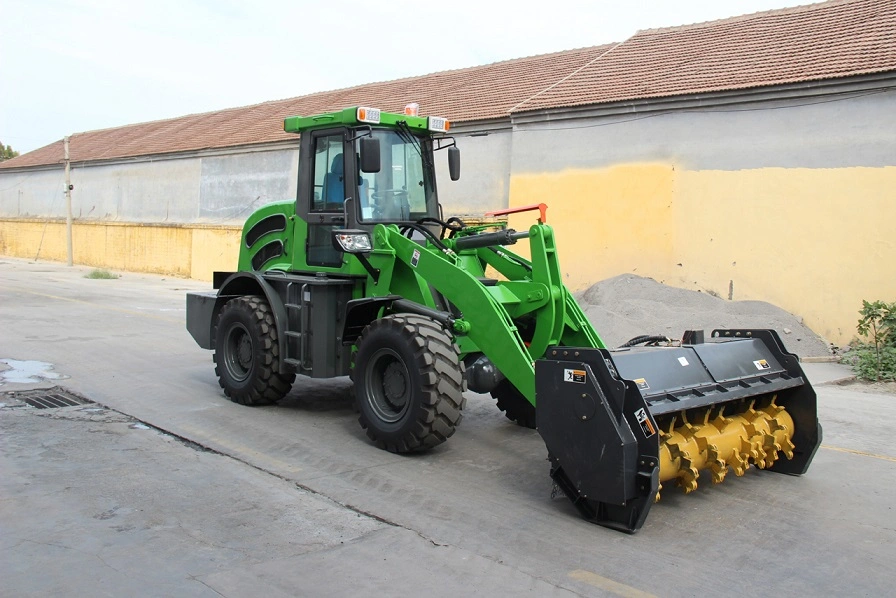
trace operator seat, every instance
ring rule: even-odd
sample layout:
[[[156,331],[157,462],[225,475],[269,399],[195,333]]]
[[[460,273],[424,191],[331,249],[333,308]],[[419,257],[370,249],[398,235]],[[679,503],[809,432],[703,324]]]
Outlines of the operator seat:
[[[345,198],[344,191],[344,161],[343,154],[339,153],[334,156],[332,160],[329,172],[325,175],[323,184],[324,196],[324,209],[331,210],[342,210]]]

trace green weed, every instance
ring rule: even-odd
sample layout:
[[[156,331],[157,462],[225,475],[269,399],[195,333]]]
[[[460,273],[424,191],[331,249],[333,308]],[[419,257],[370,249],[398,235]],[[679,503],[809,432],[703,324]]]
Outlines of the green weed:
[[[118,279],[120,275],[111,272],[107,270],[101,269],[95,269],[90,272],[84,275],[85,278],[94,279]]]
[[[858,378],[875,382],[896,381],[896,302],[888,303],[881,301],[869,302],[863,300],[863,307],[859,312],[861,316],[857,325],[857,332],[868,340],[859,342],[852,353],[849,362]]]

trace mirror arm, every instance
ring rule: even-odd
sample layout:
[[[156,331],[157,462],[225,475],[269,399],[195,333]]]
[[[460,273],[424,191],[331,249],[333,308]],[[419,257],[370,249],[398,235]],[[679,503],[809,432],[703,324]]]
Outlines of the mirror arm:
[[[434,151],[437,151],[451,147],[456,147],[456,139],[453,137],[441,137],[433,139],[437,145],[434,149]],[[443,146],[442,141],[451,141]]]
[[[372,137],[372,128],[369,124],[355,129],[356,132],[361,131],[360,134],[357,134],[349,139],[348,141],[351,142],[364,137]]]

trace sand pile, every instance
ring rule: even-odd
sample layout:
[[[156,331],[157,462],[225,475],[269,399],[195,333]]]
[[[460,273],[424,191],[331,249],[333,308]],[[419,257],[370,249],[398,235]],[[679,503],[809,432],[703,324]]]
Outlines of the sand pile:
[[[575,295],[581,307],[608,347],[615,348],[632,338],[643,334],[662,335],[678,340],[687,329],[705,330],[707,338],[713,329],[730,328],[771,328],[778,332],[788,350],[802,357],[818,357],[830,355],[829,344],[803,324],[799,318],[769,303],[758,301],[727,301],[705,293],[666,286],[652,279],[629,274],[624,274],[597,283]]]

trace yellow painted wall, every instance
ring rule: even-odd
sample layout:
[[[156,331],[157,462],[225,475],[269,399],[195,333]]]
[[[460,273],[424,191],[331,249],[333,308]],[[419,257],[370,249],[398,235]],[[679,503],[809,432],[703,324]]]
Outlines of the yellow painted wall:
[[[541,203],[548,204],[547,221],[555,230],[560,261],[569,287],[576,290],[623,272],[633,272],[647,277],[662,269],[667,256],[671,253],[674,232],[671,228],[673,167],[662,164],[639,164],[596,170],[566,170],[554,173],[513,175],[511,179],[510,207]],[[509,227],[525,231],[536,219],[539,212],[527,212],[510,216]]]
[[[191,228],[191,268],[190,277],[201,280],[211,280],[213,271],[233,271],[237,269],[241,236],[241,228],[209,228]]]
[[[852,340],[862,299],[896,301],[896,167],[825,169],[763,169],[732,171],[688,171],[670,164],[648,163],[621,165],[602,169],[516,174],[510,178],[510,207],[546,202],[549,206],[548,221],[556,230],[559,255],[568,286],[575,291],[617,274],[633,273],[686,289],[710,291],[727,298],[731,284],[735,300],[757,299],[770,302],[804,319],[807,325],[829,341],[840,344]],[[159,273],[210,280],[213,272],[236,269],[240,236],[239,227],[76,222],[73,229],[74,262],[105,268]],[[33,259],[66,260],[65,222],[0,218],[0,254]],[[535,212],[510,216],[509,226],[523,231],[537,218]]]
[[[118,270],[147,272],[210,280],[214,271],[236,270],[241,229],[239,227],[183,226],[109,222],[75,222],[72,231],[73,261],[78,264]],[[0,219],[0,254],[17,257],[53,261],[67,261],[66,222],[16,219]]]
[[[766,300],[804,319],[808,326],[832,343],[846,343],[853,338],[862,299],[896,301],[896,168],[790,169],[771,168],[735,171],[689,171],[666,164],[631,164],[602,169],[521,174],[511,177],[510,207],[542,202],[549,204],[548,221],[556,230],[560,257],[568,285],[575,291],[614,275],[630,272],[683,288],[710,291],[727,298],[732,287],[734,300]],[[532,214],[512,215],[510,226],[523,230],[535,219]]]

